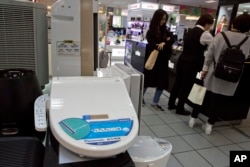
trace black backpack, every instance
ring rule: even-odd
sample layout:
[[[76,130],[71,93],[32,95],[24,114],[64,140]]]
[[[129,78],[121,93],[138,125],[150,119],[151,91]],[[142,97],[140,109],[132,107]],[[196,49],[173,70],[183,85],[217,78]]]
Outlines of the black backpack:
[[[239,44],[235,46],[235,45],[232,46],[229,41],[227,37],[224,32],[221,32],[221,33],[225,40],[228,47],[222,52],[220,56],[217,65],[214,60],[214,64],[215,62],[214,76],[223,80],[229,81],[234,83],[238,82],[242,73],[244,65],[245,59],[246,59],[245,56],[240,48],[243,43],[248,39],[248,36],[245,37]]]

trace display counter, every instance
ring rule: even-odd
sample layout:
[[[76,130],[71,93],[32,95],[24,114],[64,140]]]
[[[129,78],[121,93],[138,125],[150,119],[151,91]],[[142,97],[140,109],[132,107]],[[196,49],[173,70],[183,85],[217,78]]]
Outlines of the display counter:
[[[180,48],[175,48],[174,50],[173,48],[173,53],[171,57],[170,58],[168,66],[169,66],[169,87],[167,91],[170,92],[172,88],[175,81],[176,71],[176,66],[179,58],[182,52],[182,49]]]
[[[127,38],[125,48],[125,64],[129,63],[130,64],[137,70],[143,73],[144,71],[144,65],[146,50],[147,43],[145,42],[138,41],[134,40],[128,40]]]
[[[114,41],[110,41],[110,43],[105,46],[103,42],[99,42],[99,47],[104,48],[102,49],[106,48],[106,52],[109,54],[110,58],[109,65],[112,65],[116,63],[123,63],[124,59],[125,51],[125,41],[123,41],[121,40],[119,44],[115,43]]]

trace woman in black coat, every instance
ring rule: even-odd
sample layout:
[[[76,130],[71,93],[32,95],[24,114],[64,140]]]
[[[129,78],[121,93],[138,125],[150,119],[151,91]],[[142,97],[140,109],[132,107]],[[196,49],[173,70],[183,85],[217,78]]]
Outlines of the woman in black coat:
[[[156,10],[150,23],[149,29],[146,35],[146,40],[147,38],[148,44],[146,49],[145,62],[146,62],[150,54],[153,50],[158,50],[159,52],[156,62],[152,70],[148,70],[144,68],[144,95],[148,87],[155,87],[156,89],[153,100],[153,102],[151,105],[153,109],[160,111],[164,111],[158,103],[160,99],[160,97],[163,91],[167,89],[169,85],[168,80],[169,82],[168,75],[168,62],[172,53],[172,44],[174,43],[174,39],[171,35],[171,33],[167,30],[166,23],[168,19],[168,13],[161,9],[157,9],[159,10]]]

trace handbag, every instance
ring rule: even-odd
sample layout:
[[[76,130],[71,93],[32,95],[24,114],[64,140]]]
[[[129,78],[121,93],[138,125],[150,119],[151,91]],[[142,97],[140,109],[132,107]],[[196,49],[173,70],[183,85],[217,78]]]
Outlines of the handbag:
[[[205,95],[206,91],[206,87],[202,86],[198,84],[194,83],[194,84],[189,94],[188,99],[190,101],[195,104],[200,105],[202,105]]]
[[[150,70],[152,70],[155,64],[156,60],[158,56],[159,51],[157,50],[153,50],[149,56],[145,64],[145,69]]]

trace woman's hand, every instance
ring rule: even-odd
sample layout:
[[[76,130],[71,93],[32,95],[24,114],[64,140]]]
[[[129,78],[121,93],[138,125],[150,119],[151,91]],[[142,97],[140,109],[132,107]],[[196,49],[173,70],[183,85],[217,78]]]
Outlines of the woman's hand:
[[[156,44],[158,49],[158,50],[162,50],[165,44],[163,41],[162,43],[158,44]]]
[[[208,71],[201,71],[201,77],[203,80],[206,76]]]

